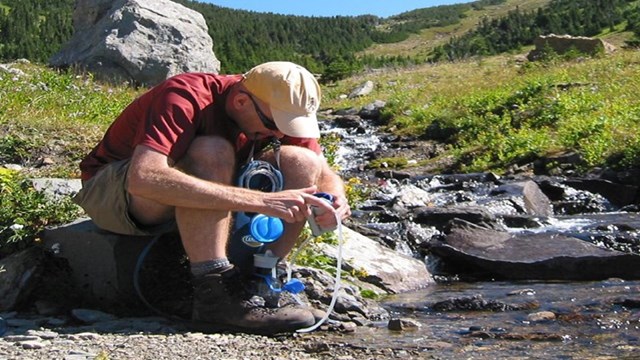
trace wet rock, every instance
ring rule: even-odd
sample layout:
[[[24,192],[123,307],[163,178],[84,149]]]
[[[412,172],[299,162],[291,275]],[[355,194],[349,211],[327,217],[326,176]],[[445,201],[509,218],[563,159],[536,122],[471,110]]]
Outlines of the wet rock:
[[[636,309],[640,308],[640,297],[636,297],[638,298],[629,298],[619,299],[614,302],[614,304],[623,306],[627,308],[631,308]]]
[[[512,233],[484,228],[462,220],[456,220],[442,242],[433,245],[430,250],[445,262],[461,272],[473,274],[477,277],[512,279],[580,280],[599,280],[615,277],[630,279],[640,278],[640,256],[600,248],[586,241],[556,233]]]
[[[493,191],[493,194],[508,194],[511,199],[521,199],[522,203],[520,205],[523,212],[530,215],[543,216],[550,216],[553,212],[552,206],[550,201],[535,182],[530,180],[504,184]]]
[[[489,301],[484,299],[482,295],[478,294],[470,297],[464,297],[454,298],[434,303],[430,306],[432,310],[440,312],[465,311],[497,311],[502,312],[534,308],[538,305],[534,303],[518,304],[508,304],[498,301],[493,300]]]
[[[520,290],[515,290],[508,293],[507,296],[531,296],[535,295],[535,290],[531,289],[518,289]]]
[[[362,125],[362,120],[359,116],[355,115],[345,115],[337,117],[334,120],[334,124],[339,128],[352,129],[356,129],[361,127]]]
[[[387,103],[381,100],[377,100],[374,102],[366,105],[362,107],[358,114],[361,118],[366,119],[374,120],[376,122],[380,120],[381,111]]]
[[[551,321],[556,319],[556,314],[550,311],[542,311],[540,312],[532,313],[527,316],[527,320],[531,321],[532,322],[536,322]]]
[[[488,228],[500,228],[497,222],[497,218],[483,207],[477,206],[451,206],[449,207],[425,207],[417,208],[412,211],[414,222],[421,224],[435,227],[439,229],[443,229],[454,219],[461,219],[471,223],[484,225]]]
[[[607,180],[597,179],[586,179],[575,178],[571,179],[567,179],[564,183],[567,185],[579,190],[583,190],[602,195],[613,204],[618,207],[633,204],[638,196],[638,186],[617,184]]]
[[[394,331],[399,331],[414,330],[423,326],[418,322],[412,319],[403,319],[395,318],[388,321],[387,329]]]

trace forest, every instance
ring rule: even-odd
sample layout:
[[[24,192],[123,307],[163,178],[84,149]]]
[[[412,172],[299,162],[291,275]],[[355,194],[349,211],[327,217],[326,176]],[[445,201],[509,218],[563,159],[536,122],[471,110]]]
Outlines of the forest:
[[[631,0],[552,0],[547,7],[530,12],[524,12],[517,8],[504,17],[497,19],[483,19],[476,29],[458,38],[453,38],[446,44],[434,49],[431,54],[430,61],[457,60],[475,56],[484,56],[519,50],[524,46],[531,45],[536,36],[550,34],[567,34],[575,36],[595,36],[604,31],[615,31],[617,26],[623,26],[624,30],[633,31],[637,39],[640,35],[640,14],[637,7],[637,1]]]
[[[191,0],[174,0],[199,12],[204,16],[214,43],[214,51],[221,63],[221,72],[228,73],[242,72],[258,63],[270,60],[284,59],[302,64],[314,72],[323,74],[324,81],[334,81],[367,67],[375,67],[455,60],[517,50],[532,43],[536,36],[549,33],[591,36],[621,26],[637,35],[629,44],[638,46],[640,35],[640,18],[637,0],[552,0],[547,7],[526,13],[517,8],[504,17],[492,19],[484,18],[475,29],[459,37],[453,37],[444,45],[434,48],[428,57],[404,56],[355,56],[361,51],[374,44],[399,42],[424,29],[455,24],[465,17],[469,10],[502,3],[507,0],[481,0],[465,4],[445,5],[413,10],[387,18],[370,15],[360,16],[309,17],[273,14],[231,9]],[[73,34],[72,16],[75,0],[0,0],[0,62],[23,58],[43,64],[67,42]]]

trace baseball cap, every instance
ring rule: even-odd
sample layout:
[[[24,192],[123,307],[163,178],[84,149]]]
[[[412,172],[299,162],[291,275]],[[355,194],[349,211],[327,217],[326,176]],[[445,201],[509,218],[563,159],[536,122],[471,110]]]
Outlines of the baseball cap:
[[[281,132],[289,136],[303,138],[320,138],[316,114],[320,104],[321,92],[318,82],[312,74],[302,66],[290,62],[278,61],[262,63],[244,74],[243,84],[249,92],[262,101],[269,105],[274,121]]]

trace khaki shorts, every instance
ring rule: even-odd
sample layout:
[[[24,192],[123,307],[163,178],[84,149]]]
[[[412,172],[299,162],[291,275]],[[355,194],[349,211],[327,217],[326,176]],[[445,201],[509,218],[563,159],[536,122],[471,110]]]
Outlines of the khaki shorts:
[[[153,226],[141,226],[131,217],[128,210],[129,204],[129,195],[125,188],[125,182],[130,160],[126,159],[105,165],[94,177],[87,181],[83,182],[83,188],[72,200],[83,208],[87,214],[99,228],[120,234],[129,235],[157,235],[177,230],[175,221]]]

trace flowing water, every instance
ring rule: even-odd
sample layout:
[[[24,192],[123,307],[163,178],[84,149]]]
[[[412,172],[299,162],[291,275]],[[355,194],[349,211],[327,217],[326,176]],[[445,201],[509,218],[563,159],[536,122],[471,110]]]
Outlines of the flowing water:
[[[406,349],[425,358],[536,358],[545,359],[640,358],[640,281],[625,281],[617,278],[604,281],[582,282],[451,282],[434,284],[423,290],[390,296],[381,303],[389,310],[393,318],[410,319],[418,325],[401,331],[388,330],[385,323],[370,327],[359,327],[354,334],[325,334],[327,340],[367,348],[383,348]],[[549,231],[585,237],[592,236],[600,227],[610,229],[611,224],[625,223],[640,229],[640,218],[637,214],[617,213],[604,213],[591,215],[552,217],[548,224],[534,231]],[[343,134],[347,149],[342,149],[340,153],[343,168],[353,168],[362,162],[362,150],[371,150],[380,144],[373,134],[351,136]],[[433,305],[441,301],[465,298],[478,298],[479,295],[487,302],[513,305],[523,310],[492,311],[488,310],[476,311],[465,310],[435,311]],[[532,231],[521,229],[510,229],[510,231]],[[542,321],[534,317],[546,315]]]
[[[359,327],[354,335],[326,335],[328,341],[341,342],[368,348],[380,348],[405,349],[428,357],[443,358],[532,358],[549,359],[640,358],[640,310],[629,309],[618,303],[621,299],[637,296],[640,286],[640,281],[611,280],[597,282],[493,282],[436,284],[425,290],[391,296],[383,304],[397,317],[411,319],[420,325],[416,328],[400,331],[389,330],[385,327]],[[524,303],[536,303],[538,308],[522,311],[458,311],[438,312],[431,309],[431,304],[454,297],[468,297],[480,295],[485,299],[513,304]],[[557,318],[541,321],[531,320],[528,315],[544,311],[554,312]]]

